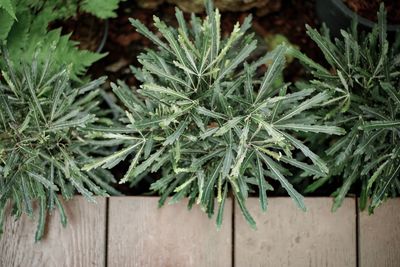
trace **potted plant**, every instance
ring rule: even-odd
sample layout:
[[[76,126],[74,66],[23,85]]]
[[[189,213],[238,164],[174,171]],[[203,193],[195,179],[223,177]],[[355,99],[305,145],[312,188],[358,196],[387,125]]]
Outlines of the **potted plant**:
[[[9,215],[4,214],[9,201],[13,206],[13,214],[18,218],[24,213],[33,217],[33,204],[36,199],[39,203],[39,223],[35,239],[40,240],[44,232],[46,214],[57,208],[61,215],[61,221],[64,226],[67,221],[63,207],[56,194],[61,194],[66,199],[71,199],[76,191],[83,195],[90,201],[94,202],[93,195],[108,196],[107,191],[116,194],[116,190],[109,186],[114,179],[110,173],[105,171],[86,173],[80,170],[81,166],[88,161],[90,154],[105,153],[105,150],[100,150],[93,144],[92,139],[83,137],[87,126],[97,121],[101,124],[109,124],[110,120],[106,117],[109,111],[102,111],[98,105],[100,93],[99,86],[106,80],[102,78],[74,88],[70,76],[70,70],[65,68],[57,69],[51,61],[51,56],[46,62],[41,62],[36,57],[30,66],[25,62],[21,62],[22,66],[15,67],[16,61],[10,63],[7,50],[3,47],[2,54],[6,67],[2,72],[5,82],[1,83],[0,99],[1,103],[0,114],[1,125],[0,144],[1,173],[0,225],[3,225],[4,217]]]
[[[96,105],[105,95],[99,88],[105,81],[104,77],[90,82],[83,82],[82,76],[91,64],[106,55],[78,49],[76,41],[71,41],[68,35],[62,35],[60,29],[47,30],[49,24],[58,19],[65,19],[74,15],[79,9],[101,18],[114,16],[113,10],[117,7],[118,1],[109,3],[101,9],[98,8],[99,2],[74,2],[64,5],[59,1],[44,2],[28,1],[20,1],[11,5],[3,2],[0,6],[0,12],[4,23],[0,36],[3,44],[1,52],[2,85],[1,94],[2,102],[1,157],[1,201],[0,224],[3,225],[6,207],[9,199],[13,206],[13,213],[18,219],[23,212],[33,217],[33,201],[39,199],[39,222],[35,239],[39,240],[43,234],[47,212],[52,212],[55,207],[59,209],[62,224],[66,225],[66,218],[63,206],[56,196],[60,192],[65,199],[71,199],[76,190],[93,202],[93,195],[119,194],[107,184],[115,180],[110,173],[104,172],[85,174],[79,170],[79,163],[88,159],[88,146],[78,141],[82,141],[80,135],[87,124],[99,119],[103,124],[110,120],[106,117],[96,118],[96,116],[108,116],[109,110],[100,111]],[[65,122],[61,128],[51,126],[59,120]],[[53,106],[48,104],[54,101]]]
[[[328,139],[320,137],[312,142],[317,146],[326,150],[326,158],[329,164],[330,175],[309,185],[306,191],[313,191],[325,183],[338,179],[342,181],[342,185],[335,193],[334,211],[338,208],[353,184],[357,185],[357,192],[360,192],[360,207],[362,211],[368,206],[371,213],[388,197],[398,195],[400,191],[399,184],[399,178],[400,170],[399,166],[400,154],[398,133],[400,124],[399,77],[400,79],[398,56],[400,52],[399,44],[388,41],[386,21],[386,12],[382,4],[378,13],[378,22],[370,32],[363,33],[358,28],[358,24],[354,23],[352,31],[342,31],[342,38],[336,38],[334,43],[327,32],[320,33],[307,25],[307,33],[315,42],[321,50],[331,69],[326,68],[293,49],[291,51],[303,64],[312,70],[312,77],[309,82],[324,92],[328,90],[332,98],[321,111],[321,115],[328,119],[335,118],[335,124],[344,128],[347,132],[343,137]]]

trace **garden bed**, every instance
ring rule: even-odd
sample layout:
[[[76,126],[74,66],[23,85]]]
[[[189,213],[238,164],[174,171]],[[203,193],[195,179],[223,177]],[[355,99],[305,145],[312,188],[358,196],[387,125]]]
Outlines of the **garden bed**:
[[[183,202],[157,209],[158,197],[125,197],[97,198],[97,205],[89,203],[79,196],[65,204],[70,222],[65,230],[60,224],[58,214],[50,217],[46,236],[40,243],[33,243],[35,225],[27,216],[16,222],[10,217],[6,222],[4,235],[0,242],[0,266],[246,266],[397,266],[400,261],[398,250],[400,246],[400,199],[389,200],[371,216],[358,211],[356,198],[347,198],[340,209],[335,213],[331,213],[332,200],[328,198],[305,198],[309,210],[305,212],[299,211],[289,198],[270,198],[268,213],[260,213],[258,199],[248,199],[248,205],[257,222],[258,229],[254,231],[249,228],[237,206],[229,198],[225,211],[225,222],[218,232],[213,220],[209,220],[196,205],[190,213]]]

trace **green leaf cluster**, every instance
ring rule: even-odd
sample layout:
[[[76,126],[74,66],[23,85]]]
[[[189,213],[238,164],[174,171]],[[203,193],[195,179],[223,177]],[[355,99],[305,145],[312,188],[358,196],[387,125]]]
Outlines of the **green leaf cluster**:
[[[51,46],[57,46],[52,55],[54,64],[63,65],[71,65],[71,75],[75,80],[79,80],[79,76],[83,75],[91,64],[106,55],[84,50],[79,50],[77,46],[77,42],[69,40],[70,35],[61,35],[61,29],[47,30],[50,23],[56,20],[65,19],[76,15],[78,11],[90,13],[102,19],[115,16],[114,10],[118,7],[120,0],[104,1],[93,0],[87,1],[67,0],[44,1],[30,0],[19,0],[15,1],[3,0],[0,3],[0,42],[6,43],[12,61],[24,60],[31,63],[38,46],[41,46],[41,54],[35,56],[40,60],[45,61],[51,52]],[[4,65],[4,61],[0,61],[0,65]]]
[[[389,42],[387,34],[386,13],[382,4],[378,16],[378,22],[370,32],[366,33],[359,30],[356,20],[349,31],[341,31],[341,37],[334,40],[329,37],[329,33],[326,29],[321,33],[307,26],[308,34],[321,50],[331,69],[327,69],[294,49],[290,53],[300,59],[312,72],[313,78],[309,83],[323,92],[328,92],[332,97],[321,110],[325,117],[334,119],[335,124],[346,129],[347,134],[340,138],[328,139],[321,137],[319,143],[315,141],[315,145],[326,144],[332,145],[325,150],[331,174],[310,185],[307,191],[312,191],[324,184],[335,179],[339,179],[343,185],[335,192],[334,210],[338,208],[353,184],[357,184],[357,191],[361,192],[360,208],[364,209],[368,206],[371,213],[387,196],[397,196],[400,192],[400,64],[400,38],[398,34],[394,42]]]
[[[218,9],[214,10],[211,1],[206,2],[207,17],[203,20],[191,14],[190,24],[186,22],[181,11],[177,8],[176,15],[179,27],[172,28],[155,16],[154,23],[160,34],[153,33],[138,20],[130,19],[133,26],[142,34],[152,41],[157,48],[148,50],[137,58],[143,67],[139,69],[133,68],[133,72],[142,83],[139,90],[134,92],[122,82],[113,86],[113,90],[126,109],[126,115],[121,121],[122,125],[115,126],[112,132],[98,134],[98,138],[117,140],[124,144],[123,148],[110,156],[101,158],[85,166],[84,170],[91,170],[99,167],[110,168],[127,157],[131,157],[130,167],[121,181],[136,184],[148,173],[158,173],[161,177],[151,185],[151,189],[161,194],[160,205],[164,204],[169,195],[172,203],[188,197],[190,207],[197,202],[211,217],[217,204],[217,226],[221,225],[225,201],[228,195],[233,194],[246,219],[255,228],[255,222],[246,208],[245,202],[250,193],[259,193],[261,210],[267,211],[267,190],[274,190],[270,181],[275,180],[282,186],[301,209],[306,210],[303,198],[290,183],[290,165],[300,169],[307,175],[322,177],[328,173],[327,165],[297,137],[296,132],[335,134],[344,134],[343,129],[333,126],[316,124],[317,117],[305,115],[305,111],[319,107],[329,99],[327,92],[317,93],[312,87],[299,91],[278,81],[285,66],[286,46],[280,45],[275,50],[256,60],[251,60],[250,56],[257,46],[252,34],[245,33],[251,26],[251,17],[247,17],[242,25],[236,24],[229,36],[223,36],[220,27],[221,20]],[[265,64],[269,65],[267,71],[260,74],[260,67]],[[299,153],[305,160],[300,160]]]
[[[75,4],[76,3],[80,2],[80,7],[83,11],[91,14],[97,17],[102,19],[113,18],[117,16],[118,15],[114,12],[118,7],[119,3],[124,1],[126,0],[106,0],[108,1],[100,0],[91,0],[77,1],[75,0]]]
[[[33,217],[34,202],[38,202],[39,209],[39,221],[36,237],[37,241],[43,236],[46,214],[58,208],[61,216],[61,222],[65,225],[67,219],[63,208],[57,194],[61,194],[65,199],[71,199],[76,191],[83,195],[90,201],[95,201],[94,195],[107,195],[107,191],[114,194],[118,193],[108,184],[115,181],[113,177],[108,171],[98,170],[91,172],[82,171],[81,167],[89,161],[92,155],[103,155],[109,153],[106,148],[102,148],[93,140],[84,136],[90,131],[87,127],[95,123],[105,125],[111,124],[108,114],[99,108],[100,92],[99,86],[104,82],[104,77],[76,88],[70,78],[70,69],[64,68],[60,69],[49,59],[43,63],[35,57],[31,65],[21,62],[10,61],[5,49],[2,53],[5,66],[1,74],[3,78],[0,84],[0,233],[6,214],[7,206],[12,203],[12,212],[18,219],[23,212]]]

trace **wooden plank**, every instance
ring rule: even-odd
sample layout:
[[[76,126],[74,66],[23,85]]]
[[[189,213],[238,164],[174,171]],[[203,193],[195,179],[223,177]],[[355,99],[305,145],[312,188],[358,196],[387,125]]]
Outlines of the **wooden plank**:
[[[375,210],[374,215],[368,215],[368,212],[361,212],[359,216],[359,232],[360,266],[364,267],[373,266],[391,266],[395,267],[400,266],[400,198],[388,200]]]
[[[228,198],[226,203],[223,228],[217,231],[215,224],[215,217],[211,220],[196,205],[191,211],[187,210],[185,201],[172,205],[166,205],[158,210],[158,197],[115,197],[110,199],[109,208],[108,258],[108,266],[127,266],[154,267],[161,266],[165,267],[194,266],[231,266],[232,232],[232,202]]]
[[[346,199],[340,209],[335,213],[331,212],[332,198],[306,198],[307,213],[299,210],[290,198],[269,198],[269,204],[267,213],[261,213],[258,199],[247,200],[247,206],[257,222],[257,230],[252,230],[245,221],[237,204],[235,204],[234,248],[235,254],[235,266],[336,266],[340,267],[351,266],[356,266],[356,216],[355,199]]]
[[[8,267],[15,266],[67,266],[80,266],[84,267],[89,266],[105,266],[105,240],[106,198],[97,198],[97,204],[89,203],[82,197],[77,196],[72,200],[68,201],[65,206],[66,211],[68,218],[68,224],[66,228],[61,226],[58,212],[51,216],[49,216],[44,239],[38,243],[34,243],[34,237],[37,225],[37,221],[24,216],[17,223],[10,215],[5,223],[5,231],[0,241],[0,266]]]

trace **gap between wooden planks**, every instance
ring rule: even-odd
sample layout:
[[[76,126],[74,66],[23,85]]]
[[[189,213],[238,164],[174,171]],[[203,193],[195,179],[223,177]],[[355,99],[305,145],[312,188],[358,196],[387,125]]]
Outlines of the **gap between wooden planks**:
[[[258,199],[249,199],[246,203],[257,222],[258,230],[254,231],[249,228],[237,206],[229,199],[226,204],[223,228],[217,232],[214,217],[211,221],[197,206],[188,212],[184,202],[157,209],[158,197],[110,197],[107,215],[106,198],[97,198],[97,204],[88,203],[80,196],[66,204],[69,221],[66,230],[61,227],[58,214],[50,217],[45,239],[34,245],[35,222],[25,217],[16,223],[12,218],[8,218],[5,225],[5,232],[0,242],[0,266],[156,266],[287,266],[356,266],[359,257],[359,266],[400,266],[400,199],[389,200],[370,217],[365,213],[359,214],[359,252],[357,252],[356,205],[354,198],[347,198],[342,207],[335,213],[330,212],[332,198],[305,198],[308,210],[305,214],[296,208],[295,204],[288,198],[269,198],[269,205],[267,213],[261,213]]]

